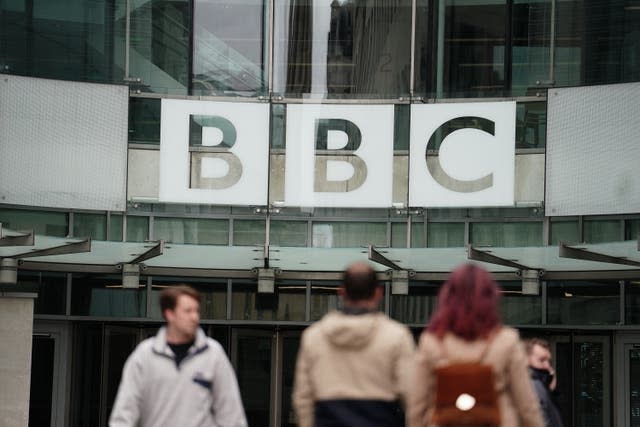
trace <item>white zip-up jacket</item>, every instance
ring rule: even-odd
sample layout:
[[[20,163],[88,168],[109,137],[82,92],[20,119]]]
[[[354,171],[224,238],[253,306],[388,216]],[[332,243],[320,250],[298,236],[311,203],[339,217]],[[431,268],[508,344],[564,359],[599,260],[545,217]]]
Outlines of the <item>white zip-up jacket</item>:
[[[174,353],[168,345],[166,339],[166,328],[162,327],[155,336],[147,339],[140,343],[129,357],[123,369],[122,378],[109,422],[109,427],[160,427],[164,426],[201,427],[246,427],[247,423],[236,378],[235,373],[223,349],[218,342],[206,336],[202,330],[198,329],[195,341],[182,361],[176,366]]]

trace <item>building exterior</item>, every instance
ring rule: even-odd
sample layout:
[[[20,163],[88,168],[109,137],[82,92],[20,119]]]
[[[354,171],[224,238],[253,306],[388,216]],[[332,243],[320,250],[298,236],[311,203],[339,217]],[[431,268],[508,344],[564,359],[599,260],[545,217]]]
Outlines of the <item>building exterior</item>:
[[[0,0],[0,251],[2,292],[37,293],[33,322],[30,425],[106,426],[126,357],[138,342],[152,334],[162,321],[156,298],[163,287],[187,282],[203,293],[202,318],[206,332],[223,343],[236,369],[249,421],[254,426],[295,426],[290,401],[294,363],[301,330],[339,304],[336,290],[342,269],[353,260],[371,259],[385,285],[384,311],[419,333],[434,309],[439,286],[454,266],[472,259],[492,271],[501,284],[503,319],[526,335],[550,339],[559,379],[561,411],[567,426],[631,426],[640,423],[640,174],[640,124],[640,2],[633,0],[241,0]]]

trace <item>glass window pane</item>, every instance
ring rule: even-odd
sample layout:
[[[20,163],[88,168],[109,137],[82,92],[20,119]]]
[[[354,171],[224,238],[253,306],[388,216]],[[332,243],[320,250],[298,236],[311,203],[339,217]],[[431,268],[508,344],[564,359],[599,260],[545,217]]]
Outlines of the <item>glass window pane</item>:
[[[265,220],[235,220],[233,224],[233,246],[242,246],[263,245],[265,241],[266,225]]]
[[[274,92],[291,96],[299,96],[303,94],[320,94],[332,98],[394,98],[408,95],[409,90],[411,31],[411,0],[397,0],[390,4],[386,2],[343,2],[328,0],[284,0],[275,2],[274,45]]]
[[[503,323],[510,325],[530,325],[541,324],[542,316],[541,307],[542,297],[534,295],[521,295],[522,286],[522,282],[500,282],[499,285],[502,291],[500,301],[500,312]]]
[[[618,220],[585,220],[583,224],[584,230],[584,243],[597,243],[618,241],[622,240],[622,221]]]
[[[427,233],[428,247],[464,247],[465,243],[464,233],[465,227],[465,223],[438,223],[432,222],[428,224]]]
[[[550,244],[554,245],[558,245],[562,242],[575,243],[579,242],[579,224],[577,220],[573,221],[553,221],[550,223],[551,233],[550,240]]]
[[[121,276],[73,274],[72,280],[71,315],[110,317],[145,317],[146,303],[146,278],[140,277],[141,286],[137,289],[123,289]]]
[[[0,1],[0,63],[5,66],[5,72],[36,77],[84,81],[107,82],[122,82],[124,60],[125,0],[96,0],[89,2],[81,0],[61,0],[54,2],[46,0],[35,0],[28,2]]]
[[[443,8],[430,8],[423,1],[418,9],[418,24],[416,30],[416,92],[431,97],[466,97],[499,96],[505,93],[505,86],[509,82],[504,70],[505,53],[506,1],[485,1],[463,2],[452,0],[439,1]],[[437,30],[437,22],[442,22],[445,28]]]
[[[230,0],[195,0],[194,9],[194,47],[192,95],[229,95],[252,96],[267,94],[267,66],[268,50],[265,41],[267,32],[268,2],[261,0],[245,0],[241,2]]]
[[[122,241],[123,239],[122,232],[123,228],[123,215],[119,214],[110,213],[110,217],[109,218],[110,222],[109,229],[109,241]]]
[[[407,248],[407,225],[406,221],[401,223],[391,223],[391,247],[403,248]],[[411,247],[416,248],[421,247],[425,247],[424,222],[412,222],[411,227]]]
[[[272,220],[270,224],[270,244],[278,246],[304,247],[307,246],[307,222],[297,221],[274,221]]]
[[[390,316],[394,319],[406,324],[425,325],[435,310],[437,301],[437,294],[439,290],[440,284],[421,282],[409,282],[409,295],[390,295]]]
[[[18,269],[17,286],[21,292],[33,292],[39,294],[35,300],[34,314],[64,315],[66,311],[66,275],[62,273],[36,272],[25,271]]]
[[[619,306],[619,285],[617,281],[605,282],[595,282],[573,281],[569,282],[553,281],[548,283],[547,293],[548,297],[547,314],[547,324],[581,324],[585,325],[600,324],[616,324],[620,321]]]
[[[151,304],[148,310],[148,317],[155,319],[162,320],[162,312],[160,308],[159,298],[162,291],[168,287],[185,284],[197,290],[201,294],[200,315],[202,319],[226,319],[227,284],[227,280],[206,280],[181,277],[152,277]]]
[[[128,143],[156,144],[160,144],[160,117],[161,99],[141,98],[131,97],[129,105]]]
[[[378,246],[387,246],[386,231],[386,223],[367,223],[345,222],[332,222],[328,223],[313,223],[313,247],[324,247],[328,248],[335,247],[359,247],[371,244]]]
[[[629,7],[626,1],[594,0],[587,2],[579,0],[557,2],[556,19],[556,37],[555,80],[557,85],[566,86],[598,84],[638,81],[640,77],[640,59],[636,53],[640,39],[640,10],[634,7]]]
[[[278,149],[284,149],[286,145],[286,104],[280,104],[272,103],[271,106],[271,123],[270,121],[271,136],[270,140],[271,148]]]
[[[187,94],[189,78],[191,15],[189,0],[177,0],[169,2],[162,0],[132,0],[130,6],[130,42],[129,53],[130,79],[134,80],[139,79],[137,86],[140,90],[147,92],[175,94]]]
[[[340,310],[343,306],[342,300],[338,294],[338,288],[339,284],[336,282],[313,282],[311,285],[311,299],[310,304],[311,308],[310,319],[312,321],[318,320],[327,313],[334,310]]]
[[[626,323],[631,324],[640,324],[640,278],[630,280],[625,282],[625,313]]]
[[[542,246],[542,222],[510,222],[506,223],[471,223],[471,243],[482,246],[509,247],[538,246]]]
[[[633,220],[625,220],[625,240],[640,240],[640,219]]]
[[[232,283],[232,320],[260,320],[305,321],[306,294],[306,286],[304,282],[284,281],[276,284],[275,292],[271,294],[261,293],[257,293],[257,284],[236,282]]]
[[[540,85],[548,85],[551,79],[550,72],[550,51],[552,7],[555,2],[551,0],[514,0],[512,10],[512,88],[511,92],[513,96],[534,95],[541,90]]]
[[[131,242],[143,242],[148,240],[149,218],[142,216],[126,216],[127,224],[126,241]]]
[[[198,244],[227,245],[229,238],[229,220],[201,219],[177,218],[169,218],[155,217],[154,220],[153,232],[154,240],[164,240],[168,242],[184,244]]]
[[[73,213],[73,237],[90,237],[95,240],[106,240],[107,216],[103,214]]]
[[[547,114],[545,102],[532,102],[530,103],[518,103],[516,107],[516,148],[520,149],[525,148],[544,148],[546,144],[546,120]]]
[[[64,237],[68,235],[68,229],[67,214],[63,212],[49,212],[25,210],[13,209],[0,209],[0,222],[3,228],[18,231],[23,231],[34,230],[35,234],[38,234],[57,237]]]

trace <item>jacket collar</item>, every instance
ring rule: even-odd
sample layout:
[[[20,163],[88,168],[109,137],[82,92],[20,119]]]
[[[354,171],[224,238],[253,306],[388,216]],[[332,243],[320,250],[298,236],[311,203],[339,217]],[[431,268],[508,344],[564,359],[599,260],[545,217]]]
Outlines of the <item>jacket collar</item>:
[[[174,354],[167,342],[166,337],[166,326],[162,326],[158,331],[153,340],[152,348],[155,353],[174,358]],[[207,338],[204,332],[201,328],[198,327],[194,343],[189,349],[187,354],[191,354],[198,353],[205,350],[208,346],[207,342]]]

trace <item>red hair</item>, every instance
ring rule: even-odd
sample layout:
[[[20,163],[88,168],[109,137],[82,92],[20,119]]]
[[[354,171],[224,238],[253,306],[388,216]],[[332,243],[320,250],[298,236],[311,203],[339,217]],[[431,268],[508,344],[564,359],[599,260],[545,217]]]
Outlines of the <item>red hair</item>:
[[[428,331],[441,338],[449,331],[466,340],[472,340],[488,336],[491,331],[502,324],[498,311],[499,289],[491,274],[482,268],[472,264],[465,264],[455,269],[440,290],[438,298],[438,306],[427,327]]]

